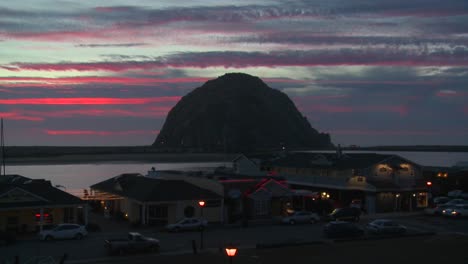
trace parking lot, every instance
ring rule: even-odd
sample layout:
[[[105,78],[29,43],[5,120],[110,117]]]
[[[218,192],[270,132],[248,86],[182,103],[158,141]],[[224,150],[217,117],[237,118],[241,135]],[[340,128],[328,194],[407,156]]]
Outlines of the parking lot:
[[[321,223],[289,226],[275,224],[251,225],[246,228],[237,226],[231,227],[211,227],[204,231],[203,235],[204,249],[217,250],[228,244],[233,244],[245,249],[260,246],[271,246],[292,244],[296,245],[312,243],[334,243],[323,236],[323,227],[326,223]],[[51,256],[57,259],[66,253],[70,261],[100,260],[108,258],[104,246],[104,239],[125,237],[127,232],[131,230],[127,225],[120,231],[106,231],[94,233],[90,233],[88,237],[80,241],[72,240],[44,242],[34,237],[19,241],[14,245],[0,248],[0,259],[4,261],[11,260],[17,255],[22,259],[30,259],[36,256]],[[416,235],[431,232],[435,232],[440,235],[451,235],[468,236],[468,219],[449,219],[441,217],[432,217],[421,215],[402,216],[398,215],[390,215],[386,218],[392,218],[408,227],[407,235]],[[195,241],[199,250],[201,237],[200,232],[190,232],[172,233],[162,232],[158,229],[145,228],[136,230],[145,235],[157,238],[161,241],[160,255],[167,255],[192,252],[192,241]],[[358,224],[363,227],[375,217],[365,217]],[[365,235],[372,240],[373,235]]]

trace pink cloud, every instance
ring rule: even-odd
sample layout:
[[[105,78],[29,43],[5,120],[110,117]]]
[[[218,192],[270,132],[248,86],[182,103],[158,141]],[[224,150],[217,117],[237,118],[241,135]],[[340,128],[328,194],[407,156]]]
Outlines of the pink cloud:
[[[165,97],[141,98],[33,98],[11,99],[0,99],[0,104],[11,105],[137,105],[153,103],[176,102],[180,100],[181,96],[169,96]]]
[[[384,112],[397,113],[402,116],[408,115],[409,111],[408,106],[398,105],[381,105],[359,106],[347,106],[324,104],[314,104],[312,105],[300,105],[298,106],[301,112],[315,112],[338,113],[342,113],[365,112]]]
[[[64,109],[59,111],[34,111],[18,109],[14,109],[11,114],[15,114],[19,116],[25,116],[29,117],[33,119],[42,120],[45,118],[64,118],[80,116],[108,117],[143,117],[156,118],[165,117],[172,107],[168,106],[161,106],[159,107],[152,107],[133,109],[89,109],[89,108],[69,110]]]
[[[120,77],[110,77],[92,76],[90,77],[74,77],[52,78],[30,77],[0,77],[0,84],[1,84],[7,87],[35,87],[54,88],[59,85],[69,85],[92,84],[111,84],[134,85],[147,85],[165,83],[202,83],[208,81],[210,78],[198,77],[172,78],[152,78]]]
[[[155,135],[159,134],[159,130],[140,130],[118,131],[108,131],[86,130],[44,130],[45,133],[49,135],[60,136],[80,136],[84,135],[103,136],[116,136],[139,135],[147,135],[145,134]]]
[[[310,101],[324,100],[331,99],[339,99],[348,98],[351,96],[347,95],[310,95],[306,96],[298,97],[293,97],[292,99],[299,104],[302,104],[307,103]]]
[[[436,93],[437,98],[438,97],[448,98],[455,97],[468,97],[468,92],[463,92],[451,90],[441,90]]]
[[[394,85],[402,86],[415,85],[426,85],[433,86],[437,85],[441,83],[440,81],[390,81],[368,80],[313,80],[315,81],[311,81],[311,82],[319,84],[366,84],[371,85],[375,84]]]
[[[432,130],[380,130],[358,129],[347,129],[341,130],[329,130],[326,132],[335,135],[361,135],[365,136],[370,135],[377,135],[400,136],[406,136],[411,135],[418,136],[424,136],[445,135],[468,135],[468,130],[462,130],[454,131],[444,130],[440,131]]]
[[[434,55],[425,55],[397,50],[370,49],[366,50],[322,51],[292,51],[254,52],[217,52],[181,53],[148,61],[129,61],[77,63],[14,63],[10,65],[3,65],[4,69],[47,71],[99,71],[99,70],[116,72],[130,70],[146,70],[172,67],[176,68],[193,67],[198,68],[217,67],[234,68],[257,67],[304,66],[344,66],[363,65],[386,66],[468,66],[468,52],[460,52],[459,56],[453,56],[449,53],[441,53]],[[408,85],[407,82],[389,81],[388,84]]]
[[[14,112],[0,112],[0,116],[5,119],[10,120],[20,120],[33,121],[37,122],[38,121],[42,121],[45,119],[41,117],[24,115],[20,113]]]

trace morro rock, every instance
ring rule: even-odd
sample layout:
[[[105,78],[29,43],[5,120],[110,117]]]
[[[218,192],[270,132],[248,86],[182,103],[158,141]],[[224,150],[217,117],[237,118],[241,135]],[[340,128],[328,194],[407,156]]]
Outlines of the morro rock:
[[[320,133],[312,127],[306,118],[299,112],[294,104],[287,95],[280,91],[268,87],[260,78],[240,73],[230,73],[208,82],[183,97],[170,111],[161,131],[153,145],[164,151],[236,152],[244,152],[280,149],[285,148],[289,149],[324,148],[332,146],[329,135]]]

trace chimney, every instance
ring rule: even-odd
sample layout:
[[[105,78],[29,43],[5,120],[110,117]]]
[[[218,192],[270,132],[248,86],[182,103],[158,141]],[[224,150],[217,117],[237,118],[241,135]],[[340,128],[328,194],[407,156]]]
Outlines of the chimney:
[[[336,151],[337,158],[340,159],[342,157],[342,153],[341,146],[342,145],[338,144]]]

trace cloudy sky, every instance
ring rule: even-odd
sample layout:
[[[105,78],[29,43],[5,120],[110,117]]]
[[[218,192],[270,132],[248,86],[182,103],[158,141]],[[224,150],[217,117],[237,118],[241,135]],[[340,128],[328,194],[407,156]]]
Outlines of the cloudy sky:
[[[86,1],[18,0],[0,2],[0,116],[4,118],[6,145],[150,145],[156,137],[168,112],[181,97],[208,80],[230,72],[243,72],[260,77],[270,86],[286,93],[317,130],[331,134],[333,143],[347,145],[446,144],[468,144],[468,0],[318,0],[288,1],[273,0],[111,1]]]

